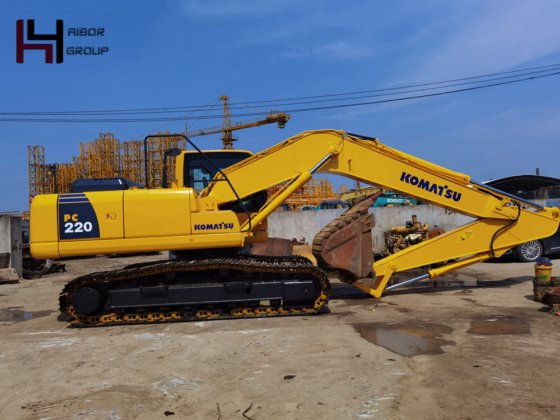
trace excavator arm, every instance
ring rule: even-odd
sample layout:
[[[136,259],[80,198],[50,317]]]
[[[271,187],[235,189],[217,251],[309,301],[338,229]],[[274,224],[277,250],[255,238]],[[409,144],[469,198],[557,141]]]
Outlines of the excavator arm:
[[[398,192],[476,218],[473,222],[401,251],[374,263],[372,272],[364,278],[357,272],[349,282],[376,297],[381,297],[392,275],[397,272],[450,260],[457,261],[429,271],[426,275],[410,280],[415,281],[425,278],[433,278],[453,270],[500,255],[520,243],[549,236],[557,230],[560,222],[559,208],[546,208],[472,181],[468,175],[452,171],[385,145],[373,138],[356,135],[336,130],[320,130],[303,132],[224,170],[200,195],[200,203],[209,211],[275,185],[283,184],[282,188],[241,226],[248,237],[289,196],[308,181],[315,172],[336,174]]]

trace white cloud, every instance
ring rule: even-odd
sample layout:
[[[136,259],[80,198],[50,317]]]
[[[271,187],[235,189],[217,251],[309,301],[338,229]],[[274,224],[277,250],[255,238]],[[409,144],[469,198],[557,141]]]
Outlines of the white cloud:
[[[540,167],[543,175],[558,177],[560,173],[557,162],[557,157],[559,153],[558,136],[560,129],[560,107],[552,107],[528,106],[506,109],[501,112],[491,113],[484,117],[480,116],[476,119],[466,120],[462,125],[442,134],[448,139],[449,143],[454,145],[454,153],[446,157],[451,160],[449,165],[459,170],[463,170],[478,179],[485,179],[496,178],[522,173],[534,173],[534,169]]]
[[[395,111],[404,106],[415,106],[423,101],[427,102],[431,98],[423,98],[410,101],[400,101],[376,104],[346,108],[327,117],[334,120],[358,120],[377,115],[396,115]],[[414,114],[412,118],[415,124],[443,116],[457,108],[461,105],[461,101],[450,101],[440,105],[436,108],[430,108],[424,111],[421,109],[415,108]]]
[[[315,58],[338,59],[356,59],[368,57],[372,55],[372,51],[361,46],[342,41],[336,41],[319,46],[307,48],[303,47],[282,53],[281,56],[287,58]]]
[[[288,58],[320,57],[327,58],[363,58],[373,56],[371,49],[363,46],[372,44],[376,46],[375,57],[388,57],[396,78],[431,80],[449,76],[475,74],[518,66],[560,51],[559,25],[560,17],[560,1],[556,0],[474,0],[459,2],[446,2],[426,0],[420,2],[401,0],[394,3],[358,2],[348,5],[332,0],[323,0],[321,9],[315,3],[298,0],[180,0],[183,12],[191,18],[206,20],[220,19],[224,20],[251,19],[251,24],[242,25],[234,38],[238,45],[250,45],[267,44],[277,46],[303,45],[286,50],[281,56]],[[325,35],[347,41],[326,42]],[[394,52],[399,52],[401,59],[394,60]]]
[[[520,107],[507,109],[501,112],[489,115],[468,121],[460,127],[450,132],[449,135],[463,139],[480,139],[485,142],[491,141],[504,146],[512,145],[516,139],[525,140],[527,145],[541,153],[544,147],[554,146],[555,153],[558,149],[558,134],[560,130],[560,107],[551,107],[547,108],[535,107]],[[539,143],[535,143],[535,139],[539,139]]]
[[[426,45],[419,45],[419,49],[425,50],[417,55],[416,60],[421,62],[415,72],[416,77],[424,79],[435,79],[452,75],[467,75],[509,68],[540,59],[552,54],[560,52],[560,2],[556,0],[513,0],[511,1],[462,3],[450,18],[450,25],[445,28],[439,27],[433,31],[442,30],[439,40],[431,43],[431,48],[425,51]],[[426,40],[421,38],[417,39],[419,44]],[[438,35],[432,32],[431,36]]]
[[[296,0],[277,0],[273,1],[257,0],[184,0],[182,3],[182,9],[189,15],[194,17],[209,18],[213,18],[220,17],[224,18],[233,17],[250,17],[289,12],[289,7],[298,1]]]

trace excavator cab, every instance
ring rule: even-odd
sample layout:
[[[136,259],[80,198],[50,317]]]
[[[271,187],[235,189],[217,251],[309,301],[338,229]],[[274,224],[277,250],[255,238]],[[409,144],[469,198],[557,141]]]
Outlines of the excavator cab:
[[[240,150],[212,150],[201,153],[193,151],[188,151],[183,154],[183,183],[184,187],[189,187],[194,189],[197,194],[207,187],[218,171],[233,165],[251,156],[252,152]]]
[[[251,152],[243,150],[209,150],[201,152],[193,151],[182,151],[179,153],[170,155],[176,157],[175,166],[176,178],[172,184],[172,188],[193,188],[197,194],[207,187],[218,171],[220,171],[252,156]]]
[[[201,152],[193,151],[185,151],[181,153],[180,157],[176,162],[177,179],[182,172],[183,176],[181,182],[174,183],[174,187],[181,187],[192,188],[198,194],[207,187],[214,178],[217,173],[246,159],[254,155],[250,152],[245,150],[210,150]],[[241,197],[241,200],[225,204],[220,207],[223,210],[231,210],[237,213],[257,212],[267,200],[268,194],[263,190],[245,197]]]

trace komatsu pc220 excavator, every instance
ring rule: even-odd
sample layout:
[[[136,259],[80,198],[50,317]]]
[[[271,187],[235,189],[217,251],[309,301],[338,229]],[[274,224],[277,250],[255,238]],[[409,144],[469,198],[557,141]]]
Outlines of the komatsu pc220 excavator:
[[[323,313],[329,298],[330,288],[326,270],[337,272],[342,280],[378,298],[387,290],[427,278],[433,278],[453,270],[500,255],[520,243],[552,235],[559,228],[560,214],[559,208],[547,208],[472,181],[469,176],[449,170],[382,144],[377,139],[335,130],[305,131],[255,155],[241,151],[202,152],[188,140],[195,150],[176,152],[176,177],[170,188],[105,191],[35,196],[31,206],[31,253],[36,258],[53,258],[90,255],[172,250],[175,256],[173,260],[135,264],[120,270],[94,273],[77,278],[67,284],[60,296],[60,309],[72,325],[78,326],[308,314]],[[308,181],[315,172],[337,174],[411,196],[477,218],[473,222],[405,249],[374,263],[371,231],[374,221],[368,210],[375,197],[362,201],[322,229],[314,239],[312,251],[318,262],[318,267],[302,256],[261,256],[243,251],[255,243],[267,241],[266,219],[289,196]],[[394,273],[445,261],[453,262],[428,270],[425,275],[387,286]],[[275,184],[282,186],[270,199],[264,191]]]

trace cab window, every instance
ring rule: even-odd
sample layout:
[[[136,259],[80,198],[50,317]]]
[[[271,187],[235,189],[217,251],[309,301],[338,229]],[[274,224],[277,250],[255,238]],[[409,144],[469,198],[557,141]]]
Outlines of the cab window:
[[[249,152],[237,151],[230,152],[220,151],[204,152],[208,159],[212,161],[213,165],[203,156],[198,153],[189,153],[185,154],[184,175],[184,186],[193,188],[198,193],[208,186],[211,181],[217,173],[216,167],[222,170],[230,166],[251,156]]]

